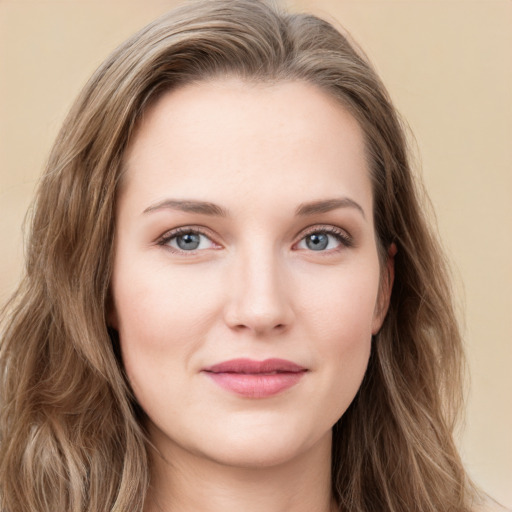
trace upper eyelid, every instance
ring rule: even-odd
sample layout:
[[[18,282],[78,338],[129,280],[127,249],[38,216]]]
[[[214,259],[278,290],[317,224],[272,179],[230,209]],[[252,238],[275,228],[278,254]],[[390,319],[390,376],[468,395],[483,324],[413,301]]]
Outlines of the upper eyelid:
[[[214,235],[212,234],[211,230],[203,226],[193,225],[186,225],[173,228],[166,231],[161,235],[157,238],[157,242],[163,240],[167,240],[174,237],[184,233],[194,233],[201,234],[208,237],[213,239]]]
[[[301,231],[299,241],[310,234],[317,233],[325,233],[333,235],[337,235],[344,239],[344,240],[348,242],[353,243],[353,237],[350,232],[343,228],[331,224],[323,225],[317,225],[319,224],[308,227]]]
[[[158,240],[165,238],[171,238],[181,233],[196,232],[208,236],[216,237],[209,228],[199,225],[183,225],[168,230],[158,237]],[[346,235],[347,237],[352,238],[350,234],[346,229],[330,224],[314,224],[300,230],[296,237],[301,236],[305,236],[310,233],[327,231],[325,232],[338,232]]]
[[[317,224],[304,228],[299,234],[305,234],[319,232],[338,232],[346,234],[349,238],[351,236],[347,230],[338,226],[330,224]]]

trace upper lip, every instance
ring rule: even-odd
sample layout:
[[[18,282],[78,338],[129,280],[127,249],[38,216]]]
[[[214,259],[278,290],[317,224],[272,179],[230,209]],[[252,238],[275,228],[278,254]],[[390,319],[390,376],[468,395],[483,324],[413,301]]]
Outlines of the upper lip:
[[[204,368],[203,371],[213,373],[227,373],[250,374],[292,373],[298,373],[308,370],[302,366],[288,360],[273,358],[260,361],[244,358],[239,358],[226,361]]]

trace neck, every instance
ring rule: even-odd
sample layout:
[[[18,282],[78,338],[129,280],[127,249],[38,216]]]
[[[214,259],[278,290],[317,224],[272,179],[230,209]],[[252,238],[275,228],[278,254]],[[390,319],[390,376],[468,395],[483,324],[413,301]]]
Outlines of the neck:
[[[167,452],[165,458],[160,454],[152,453],[152,477],[145,512],[190,512],[194,511],[209,512],[257,512],[329,512],[336,509],[332,499],[331,484],[331,440],[330,435],[293,459],[277,465],[254,467],[237,467],[224,465],[192,454],[178,447],[174,447],[171,454]]]

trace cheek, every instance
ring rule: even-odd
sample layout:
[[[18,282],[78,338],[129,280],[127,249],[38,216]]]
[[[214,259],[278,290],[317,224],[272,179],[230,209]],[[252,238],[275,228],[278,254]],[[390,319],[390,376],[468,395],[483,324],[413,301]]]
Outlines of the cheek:
[[[190,337],[208,323],[215,305],[211,291],[212,285],[208,279],[208,273],[184,268],[173,269],[163,264],[143,262],[139,264],[135,263],[119,264],[113,280],[113,292],[118,328],[128,338],[133,338],[155,349],[167,349],[169,338],[180,340],[179,345],[189,346]]]
[[[143,393],[149,382],[154,382],[159,389],[158,383],[173,381],[178,385],[184,369],[190,368],[191,359],[206,337],[215,314],[216,304],[211,292],[213,286],[195,269],[195,275],[183,267],[172,273],[167,265],[155,264],[117,261],[112,286],[117,327],[119,334],[123,363],[129,380],[140,401],[144,402]]]
[[[310,337],[321,339],[338,339],[340,346],[353,343],[357,344],[358,340],[371,338],[372,328],[374,321],[379,285],[379,268],[377,263],[371,264],[361,262],[356,265],[351,265],[349,269],[341,268],[323,275],[317,275],[315,279],[308,279],[308,276],[301,280],[301,286],[296,290],[298,317],[309,319]]]
[[[353,267],[349,273],[343,272],[322,281],[321,285],[304,295],[305,289],[300,292],[309,299],[302,299],[303,307],[301,314],[303,321],[303,327],[311,344],[325,370],[322,374],[323,384],[320,388],[326,391],[325,401],[329,404],[329,414],[334,422],[343,414],[352,401],[359,388],[365,373],[371,349],[372,337],[372,329],[379,282],[378,266],[369,266]]]

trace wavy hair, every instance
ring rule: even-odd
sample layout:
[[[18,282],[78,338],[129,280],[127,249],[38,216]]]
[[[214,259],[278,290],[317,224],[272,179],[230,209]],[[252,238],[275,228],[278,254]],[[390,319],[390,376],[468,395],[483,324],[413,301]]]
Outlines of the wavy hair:
[[[461,402],[463,360],[461,338],[454,311],[447,267],[436,239],[425,218],[425,200],[410,168],[404,130],[385,88],[361,51],[329,23],[309,14],[291,14],[268,2],[255,0],[212,0],[191,2],[153,22],[116,49],[91,78],[72,107],[55,142],[33,206],[24,278],[3,312],[0,375],[0,509],[4,512],[55,512],[142,511],[149,480],[148,446],[137,406],[123,372],[116,340],[106,324],[115,232],[115,202],[122,172],[123,154],[142,114],[162,93],[185,84],[229,75],[253,82],[303,81],[314,85],[340,101],[358,121],[364,132],[373,189],[376,235],[382,259],[393,242],[397,247],[394,285],[388,315],[374,342],[367,372],[356,398],[333,429],[332,489],[340,509],[346,512],[472,511],[474,494],[454,445],[453,430]]]

